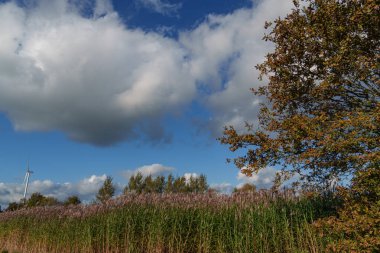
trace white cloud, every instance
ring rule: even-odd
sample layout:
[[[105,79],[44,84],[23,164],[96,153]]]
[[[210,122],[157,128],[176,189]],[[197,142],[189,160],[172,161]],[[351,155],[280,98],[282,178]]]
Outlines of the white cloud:
[[[137,175],[135,174],[140,173],[145,177],[150,175],[154,177],[156,176],[165,175],[170,173],[174,171],[175,169],[172,167],[165,166],[160,164],[154,164],[150,165],[146,165],[138,168],[134,170],[127,170],[122,172],[123,177],[127,179],[128,179],[132,176]]]
[[[19,184],[14,184],[0,183],[0,206],[3,207],[7,205],[11,202],[17,202],[23,197],[23,193],[24,189],[23,185]]]
[[[166,37],[159,33],[128,29],[119,18],[109,0],[97,0],[93,7],[94,17],[82,17],[77,1],[61,0],[35,0],[36,6],[22,9],[13,2],[0,5],[0,111],[6,113],[18,131],[41,131],[60,130],[73,140],[98,145],[110,145],[123,140],[146,138],[152,141],[168,140],[169,135],[162,126],[164,117],[180,112],[198,98],[212,114],[206,126],[216,135],[220,136],[224,125],[242,126],[244,121],[255,121],[260,100],[250,93],[249,88],[264,84],[257,81],[258,73],[253,67],[264,60],[264,56],[272,47],[262,40],[265,20],[272,20],[289,11],[292,1],[262,0],[249,9],[241,9],[227,15],[210,15],[207,20],[192,30],[182,32],[178,41]],[[157,0],[139,0],[159,12],[174,13],[180,6]]]
[[[138,2],[139,3],[146,8],[153,10],[155,12],[159,13],[163,15],[167,15],[169,16],[176,15],[181,7],[182,7],[182,4],[181,3],[173,4],[166,2],[168,1],[162,0],[137,0]]]
[[[267,168],[260,170],[257,174],[253,173],[251,177],[249,177],[244,174],[240,172],[239,172],[237,176],[237,180],[241,182],[241,183],[237,185],[237,188],[239,188],[243,186],[243,185],[247,183],[254,184],[258,189],[269,188],[273,185],[273,181],[275,178],[276,174],[276,170],[272,167],[267,167]]]
[[[47,7],[42,5],[33,9],[22,9],[12,2],[0,5],[0,60],[0,109],[10,117],[16,129],[25,131],[42,130],[62,130],[73,140],[100,145],[107,145],[125,139],[145,136],[153,140],[163,140],[167,135],[160,125],[162,117],[180,110],[182,106],[190,102],[195,95],[196,89],[194,82],[189,73],[184,50],[174,41],[155,33],[148,33],[137,29],[129,30],[121,23],[117,14],[104,7],[102,12],[107,9],[102,17],[85,18],[67,7],[67,1],[51,0]]]
[[[52,197],[56,198],[61,201],[72,195],[76,195],[84,202],[89,202],[95,199],[95,197],[99,189],[102,185],[107,176],[106,175],[96,176],[98,175],[93,175],[88,178],[86,178],[76,183],[57,183],[50,180],[37,180],[30,182],[28,189],[28,194],[29,198],[32,193],[38,192],[46,196]],[[23,195],[24,189],[24,185],[22,184],[0,183],[0,205],[3,207],[7,206],[9,202],[19,202]],[[114,183],[117,193],[121,192],[122,186],[116,183]]]
[[[183,177],[185,178],[187,184],[190,180],[190,178],[197,178],[200,176],[196,173],[184,173]]]
[[[262,40],[265,31],[264,26],[265,20],[273,20],[289,11],[292,6],[292,1],[264,0],[257,3],[254,8],[238,10],[228,15],[209,15],[207,20],[194,30],[182,33],[179,41],[190,50],[191,62],[191,73],[197,80],[199,85],[205,86],[208,91],[204,97],[204,104],[213,112],[208,126],[216,135],[220,135],[225,125],[243,126],[245,121],[256,121],[260,100],[250,92],[250,88],[256,87],[266,84],[258,80],[259,73],[254,67],[263,61],[266,54],[273,48],[269,43]]]

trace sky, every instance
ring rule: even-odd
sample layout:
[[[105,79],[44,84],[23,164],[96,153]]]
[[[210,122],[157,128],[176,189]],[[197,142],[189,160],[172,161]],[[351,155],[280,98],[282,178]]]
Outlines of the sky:
[[[254,183],[260,188],[269,187],[276,170],[269,167],[250,178],[241,174],[233,164],[228,164],[225,159],[236,156],[216,140],[222,135],[224,126],[232,125],[242,131],[246,121],[256,124],[261,98],[255,97],[249,89],[265,85],[266,80],[260,81],[255,66],[264,61],[266,55],[274,46],[262,40],[265,33],[264,23],[286,15],[292,8],[292,0],[74,0],[24,0],[12,1],[0,0],[0,206],[22,198],[24,177],[28,162],[32,171],[29,192],[39,192],[62,200],[68,196],[75,194],[85,201],[91,201],[107,176],[112,176],[119,193],[128,182],[129,177],[138,172],[155,176],[172,174],[176,176],[206,174],[209,185],[225,193],[246,182]]]

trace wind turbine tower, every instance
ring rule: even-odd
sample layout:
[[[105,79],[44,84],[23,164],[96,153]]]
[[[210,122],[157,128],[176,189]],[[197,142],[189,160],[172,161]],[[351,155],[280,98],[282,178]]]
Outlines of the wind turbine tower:
[[[26,200],[26,198],[28,187],[30,175],[31,174],[34,172],[30,170],[29,165],[29,161],[28,164],[27,169],[24,181],[25,187],[24,192],[23,199]]]

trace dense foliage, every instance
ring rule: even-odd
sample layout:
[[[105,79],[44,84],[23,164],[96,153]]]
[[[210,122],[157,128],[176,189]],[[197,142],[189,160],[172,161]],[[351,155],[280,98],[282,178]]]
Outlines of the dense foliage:
[[[328,246],[330,250],[336,252],[380,252],[380,245],[380,98],[380,2],[376,0],[304,0],[302,4],[298,1],[294,1],[296,7],[286,17],[265,25],[273,30],[263,38],[275,44],[274,52],[268,54],[264,63],[257,66],[263,76],[267,76],[269,80],[268,85],[253,91],[256,95],[264,96],[268,103],[262,105],[259,117],[259,127],[255,128],[247,123],[247,133],[238,133],[233,126],[226,127],[221,142],[230,146],[232,152],[243,148],[247,154],[234,159],[235,164],[246,174],[250,175],[269,165],[281,165],[284,179],[296,174],[310,186],[324,190],[331,188],[331,183],[347,176],[352,179],[352,184],[348,188],[338,187],[338,193],[344,203],[336,216],[316,222],[316,226],[325,235],[333,236],[336,240]]]
[[[235,163],[246,175],[271,165],[282,165],[284,171],[295,172],[312,182],[325,183],[345,175],[354,175],[356,171],[379,166],[380,162],[380,33],[380,2],[373,0],[306,0],[300,5],[296,0],[294,10],[284,18],[266,25],[273,30],[264,39],[275,44],[275,50],[267,55],[265,62],[256,67],[270,79],[268,85],[256,90],[255,94],[265,96],[269,103],[262,106],[259,119],[259,128],[248,127],[248,133],[239,134],[232,126],[225,129],[221,142],[230,146],[230,150],[247,149],[246,155],[236,158]]]
[[[334,252],[380,252],[380,172],[379,168],[372,168],[367,170],[358,172],[358,175],[354,178],[352,187],[348,189],[343,188],[339,189],[340,198],[344,200],[344,207],[338,210],[338,215],[326,218],[316,221],[315,225],[320,231],[322,236],[326,236],[334,238],[335,243],[329,245],[329,249]]]
[[[130,177],[128,185],[124,189],[124,194],[133,193],[190,193],[190,192],[197,193],[205,193],[208,189],[207,178],[203,174],[198,177],[191,176],[187,179],[183,176],[175,178],[171,174],[166,178],[163,176],[152,177],[151,175],[144,177],[141,173],[137,173],[137,174]]]
[[[23,199],[19,202],[13,202],[9,203],[7,209],[6,207],[5,211],[9,212],[24,208],[31,208],[36,207],[47,206],[68,205],[77,205],[81,203],[81,202],[78,196],[73,195],[68,197],[67,199],[62,202],[58,201],[56,198],[52,197],[45,196],[42,194],[38,192],[36,192],[31,195],[29,199]]]

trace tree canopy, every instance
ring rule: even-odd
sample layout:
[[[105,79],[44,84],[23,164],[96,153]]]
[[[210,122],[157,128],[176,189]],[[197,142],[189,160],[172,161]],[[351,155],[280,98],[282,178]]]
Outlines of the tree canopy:
[[[124,194],[130,193],[139,193],[137,194],[146,193],[188,193],[192,192],[199,193],[205,193],[208,189],[207,179],[205,175],[201,174],[200,176],[194,177],[192,176],[187,180],[184,176],[175,178],[172,174],[168,175],[167,179],[163,176],[152,177],[151,175],[144,177],[140,172],[130,177],[128,185],[124,189]]]
[[[296,0],[294,9],[285,17],[266,23],[266,28],[271,28],[270,33],[264,36],[265,40],[273,43],[275,48],[257,68],[261,73],[261,78],[268,77],[268,84],[252,91],[254,94],[264,96],[268,102],[263,104],[260,110],[258,127],[247,124],[247,133],[238,133],[232,125],[225,128],[221,143],[229,145],[231,151],[245,149],[247,153],[234,159],[235,165],[248,175],[270,165],[281,165],[284,172],[298,173],[309,182],[324,182],[347,175],[352,175],[359,171],[380,166],[380,53],[380,10],[379,1],[371,0],[306,0],[301,4]]]
[[[114,196],[115,191],[115,187],[112,182],[112,177],[108,176],[107,177],[102,186],[99,190],[97,196],[96,194],[96,199],[102,203],[103,203],[110,199]]]

